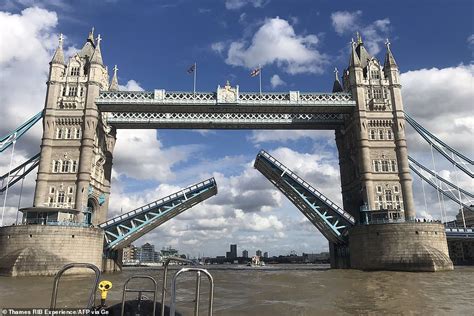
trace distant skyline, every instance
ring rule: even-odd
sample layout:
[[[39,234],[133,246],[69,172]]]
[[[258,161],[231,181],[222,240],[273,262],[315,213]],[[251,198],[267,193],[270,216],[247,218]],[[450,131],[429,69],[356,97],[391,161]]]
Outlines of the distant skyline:
[[[102,37],[101,50],[110,74],[114,65],[118,65],[119,82],[122,90],[152,90],[193,91],[193,76],[186,71],[197,62],[197,91],[213,91],[228,80],[242,91],[259,91],[258,77],[251,77],[250,73],[257,65],[262,65],[262,89],[267,92],[293,90],[323,92],[331,91],[336,66],[341,74],[349,59],[349,42],[359,31],[370,53],[382,61],[385,52],[384,41],[388,38],[401,73],[403,99],[406,111],[437,136],[469,157],[473,158],[474,110],[474,58],[473,2],[460,0],[444,1],[394,1],[390,2],[247,0],[200,1],[182,0],[141,1],[123,0],[92,1],[42,0],[35,1],[5,0],[0,5],[0,136],[5,135],[44,107],[48,69],[60,33],[64,33],[66,54],[71,55],[81,48],[91,28]],[[339,166],[333,131],[118,130],[114,157],[112,189],[109,217],[128,211],[210,177],[216,177],[219,192],[217,196],[188,210],[137,241],[137,246],[149,241],[160,248],[170,245],[194,256],[209,249],[209,255],[216,256],[228,251],[228,245],[234,242],[253,254],[258,248],[272,253],[299,252],[315,253],[328,250],[327,241],[307,219],[253,167],[253,160],[260,149],[265,149],[341,206]],[[435,191],[425,185],[425,196],[419,179],[414,176],[414,193],[418,216],[440,219],[440,205]],[[14,166],[39,152],[41,128],[39,124],[16,144]],[[410,155],[432,168],[430,147],[409,128],[408,143]],[[472,191],[474,180],[460,174],[434,153],[436,168],[445,177]],[[9,191],[5,223],[14,222],[19,198],[19,186]],[[35,171],[26,180],[21,203],[22,207],[31,206],[36,175]],[[0,174],[8,172],[10,153],[9,149],[0,155]],[[453,219],[458,209],[454,203],[446,202],[448,217]]]

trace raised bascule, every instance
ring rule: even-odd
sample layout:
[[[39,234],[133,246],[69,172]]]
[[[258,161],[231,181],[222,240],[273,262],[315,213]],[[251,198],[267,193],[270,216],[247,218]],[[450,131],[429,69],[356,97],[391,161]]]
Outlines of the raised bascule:
[[[100,35],[95,39],[91,31],[82,49],[66,62],[62,46],[62,35],[51,62],[44,110],[0,141],[1,152],[11,145],[37,121],[43,118],[43,135],[40,153],[2,177],[2,193],[38,166],[33,206],[19,210],[24,214],[20,224],[0,227],[0,275],[30,275],[53,274],[62,265],[71,262],[90,262],[110,271],[120,269],[121,249],[163,223],[217,193],[217,185],[214,179],[208,179],[122,215],[106,220],[111,190],[111,173],[117,129],[150,128],[201,129],[317,129],[334,130],[339,156],[343,206],[336,205],[314,186],[305,181],[267,152],[261,150],[255,161],[255,167],[289,198],[295,205],[329,241],[332,267],[371,270],[434,271],[454,269],[449,257],[445,226],[440,223],[416,222],[410,168],[423,176],[430,177],[429,173],[417,169],[418,163],[408,155],[405,133],[406,122],[418,129],[435,148],[448,153],[454,164],[472,176],[472,161],[453,150],[404,114],[399,71],[388,42],[383,65],[367,52],[360,36],[351,46],[349,66],[343,72],[341,84],[337,70],[332,93],[311,93],[296,91],[281,93],[245,93],[227,83],[213,92],[173,92],[160,89],[142,92],[119,91],[116,66],[111,81],[101,53]],[[439,188],[439,175],[431,174],[436,179],[430,183],[441,193],[459,202],[454,194]],[[447,230],[458,238],[473,238],[472,230]],[[459,191],[472,198],[472,194],[458,187]]]

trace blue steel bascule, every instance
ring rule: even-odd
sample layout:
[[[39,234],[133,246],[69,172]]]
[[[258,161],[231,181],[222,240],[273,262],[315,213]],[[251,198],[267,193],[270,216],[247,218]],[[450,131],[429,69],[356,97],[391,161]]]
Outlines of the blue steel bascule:
[[[296,91],[281,93],[243,93],[228,83],[214,92],[172,92],[160,89],[142,92],[118,91],[117,67],[110,82],[100,49],[100,36],[95,40],[91,31],[83,48],[66,63],[62,49],[62,38],[52,60],[45,109],[1,140],[1,152],[11,145],[36,122],[43,118],[43,139],[40,153],[1,177],[0,193],[7,190],[39,165],[34,203],[33,207],[23,209],[23,224],[40,224],[44,226],[22,225],[0,228],[0,273],[12,275],[30,275],[40,273],[31,266],[22,267],[19,263],[24,259],[33,262],[40,260],[28,250],[35,246],[51,253],[59,228],[74,227],[72,246],[92,241],[104,244],[103,269],[112,270],[117,268],[118,251],[146,233],[189,208],[218,193],[214,179],[209,179],[122,215],[106,220],[110,190],[110,179],[116,128],[288,129],[335,129],[341,171],[343,207],[337,205],[265,151],[258,153],[254,166],[288,198],[330,242],[331,266],[345,268],[437,271],[452,269],[452,263],[447,256],[446,235],[458,238],[473,238],[473,230],[445,229],[440,225],[414,222],[415,214],[411,184],[410,169],[444,195],[462,205],[471,206],[472,194],[437,175],[408,156],[405,138],[405,122],[409,123],[428,142],[454,165],[472,178],[472,161],[435,137],[404,112],[400,93],[399,72],[388,43],[384,65],[368,54],[360,38],[352,43],[349,66],[344,70],[342,85],[337,73],[332,93],[307,93]],[[73,261],[99,262],[103,254],[78,252],[76,258],[57,252],[56,266]],[[30,238],[36,234],[46,236],[32,244]]]

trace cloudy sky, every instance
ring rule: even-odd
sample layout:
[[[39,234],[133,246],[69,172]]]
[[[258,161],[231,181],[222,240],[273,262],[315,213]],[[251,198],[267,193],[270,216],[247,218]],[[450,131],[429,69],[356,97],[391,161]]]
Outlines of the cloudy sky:
[[[347,66],[350,40],[359,30],[369,51],[383,61],[385,37],[390,39],[393,52],[401,71],[405,109],[425,127],[468,156],[473,157],[474,113],[473,65],[474,33],[472,22],[473,5],[471,1],[399,1],[387,2],[323,1],[235,0],[209,1],[173,0],[142,1],[122,0],[96,1],[30,0],[8,0],[0,2],[0,135],[4,135],[44,107],[48,66],[60,32],[64,33],[66,53],[70,55],[82,46],[92,25],[103,38],[101,45],[104,61],[110,69],[117,63],[122,90],[192,90],[192,78],[185,70],[196,61],[198,65],[198,91],[213,91],[228,80],[242,91],[258,91],[258,79],[249,77],[251,68],[263,64],[262,86],[264,91],[287,91],[292,90],[326,92],[332,88],[334,67],[341,69]],[[326,251],[328,247],[325,239],[300,213],[253,168],[253,159],[260,149],[265,149],[335,201],[341,203],[339,171],[333,131],[120,130],[114,156],[113,184],[109,217],[124,212],[212,176],[217,179],[219,195],[187,211],[140,239],[137,243],[152,242],[159,248],[170,245],[189,255],[224,255],[231,243],[238,243],[238,251],[263,249],[272,255],[279,254]],[[420,181],[415,177],[414,186],[418,217],[440,218],[442,209],[434,190],[425,185],[425,195]],[[40,150],[41,127],[37,126],[18,142],[13,159],[15,166]],[[409,147],[411,155],[433,169],[430,148],[413,131],[409,130]],[[447,178],[473,191],[474,183],[435,154],[435,167]],[[19,187],[11,189],[6,201],[5,220],[7,224],[14,222],[19,201]],[[36,173],[26,179],[21,202],[22,207],[31,205]],[[0,174],[7,172],[10,161],[10,150],[0,154]],[[457,214],[457,205],[446,201],[445,209],[449,218]]]

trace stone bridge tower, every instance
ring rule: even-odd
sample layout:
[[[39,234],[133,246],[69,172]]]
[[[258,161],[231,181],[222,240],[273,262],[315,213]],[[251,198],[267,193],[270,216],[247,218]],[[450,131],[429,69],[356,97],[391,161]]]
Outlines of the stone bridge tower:
[[[97,224],[106,220],[109,199],[113,149],[115,144],[115,130],[106,124],[94,101],[101,90],[118,90],[116,67],[110,85],[107,67],[103,63],[100,45],[100,34],[96,40],[92,30],[81,50],[65,61],[61,35],[58,47],[50,63],[50,70],[47,86],[47,93],[44,111],[43,133],[40,162],[37,177],[33,207],[45,209],[59,209],[58,221],[69,220],[76,223]]]
[[[404,218],[408,220],[413,220],[415,216],[412,188],[412,182],[408,162],[405,132],[405,123],[401,93],[401,88],[398,68],[387,41],[387,49],[384,65],[368,53],[359,35],[356,42],[352,42],[349,66],[344,72],[342,86],[336,76],[333,92],[351,92],[356,102],[356,107],[353,114],[347,120],[344,127],[336,131],[336,142],[339,152],[341,181],[344,209],[350,212],[357,219],[364,222],[364,211],[373,211],[380,210],[387,211],[392,219]]]

